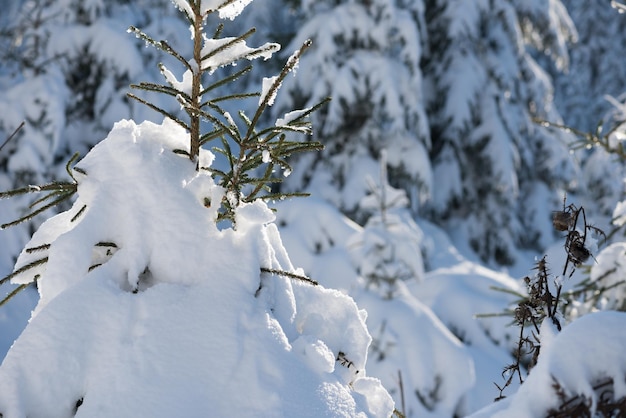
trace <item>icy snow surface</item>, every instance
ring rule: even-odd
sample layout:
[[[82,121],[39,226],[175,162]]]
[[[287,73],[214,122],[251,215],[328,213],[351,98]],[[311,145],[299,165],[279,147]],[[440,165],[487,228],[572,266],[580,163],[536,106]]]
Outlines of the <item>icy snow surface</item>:
[[[50,244],[50,248],[20,254],[16,268],[47,256],[49,261],[15,278],[14,283],[29,282],[39,274],[40,301],[26,329],[12,347],[0,368],[0,412],[4,418],[119,417],[388,417],[393,409],[393,401],[377,379],[366,377],[365,362],[371,338],[365,326],[366,314],[345,294],[274,274],[260,273],[260,267],[295,272],[273,222],[274,215],[261,201],[241,207],[237,213],[237,229],[218,230],[214,222],[223,192],[206,172],[196,172],[190,160],[171,151],[187,147],[188,134],[173,122],[167,120],[161,125],[123,121],[77,165],[78,198],[71,210],[49,219],[36,233],[26,248]],[[203,150],[202,165],[210,164],[213,155]],[[205,197],[214,203],[205,208]]]

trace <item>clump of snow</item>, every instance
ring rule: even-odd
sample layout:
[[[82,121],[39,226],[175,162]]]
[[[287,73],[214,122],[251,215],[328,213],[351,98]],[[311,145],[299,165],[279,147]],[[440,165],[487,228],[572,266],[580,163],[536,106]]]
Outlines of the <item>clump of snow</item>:
[[[292,200],[279,203],[277,216],[282,236],[291,256],[309,275],[325,284],[332,280],[331,285],[349,294],[368,313],[366,323],[373,339],[369,349],[367,366],[368,374],[380,378],[395,400],[397,409],[408,417],[449,417],[462,411],[464,398],[475,383],[474,364],[469,351],[443,324],[427,306],[410,293],[407,285],[422,279],[423,269],[418,241],[421,236],[420,228],[398,213],[388,213],[388,225],[382,226],[379,218],[363,228],[348,219],[330,204],[313,197],[305,200]],[[366,275],[370,271],[371,261],[379,261],[373,273],[383,275],[394,282],[391,297],[384,286],[377,287]],[[372,254],[364,250],[377,246],[379,239],[390,247],[388,252],[384,247]],[[408,274],[393,280],[398,268]]]
[[[422,237],[422,232],[406,211],[396,211],[396,213],[387,213],[384,219],[377,215],[370,218],[364,228],[360,233],[353,235],[348,243],[354,264],[359,274],[367,280],[372,285],[376,286],[381,295],[392,298],[397,282],[404,280],[422,280],[424,275],[424,269],[420,246]]]
[[[193,75],[191,71],[187,70],[183,73],[182,79],[180,82],[177,78],[165,65],[160,65],[161,72],[167,81],[173,88],[186,94],[191,96],[192,92]]]
[[[287,126],[291,122],[295,120],[305,114],[311,111],[311,108],[304,109],[296,110],[286,113],[282,118],[278,118],[276,121],[275,126],[280,127]],[[302,132],[308,132],[308,128],[295,126],[291,128]]]
[[[262,89],[260,97],[258,102],[259,106],[266,100],[268,105],[270,106],[274,103],[278,89],[276,88],[272,90],[272,87],[278,78],[278,76],[274,76],[272,77],[264,77],[262,81]]]
[[[280,45],[276,43],[266,43],[259,47],[254,48],[248,47],[245,41],[232,37],[228,37],[217,39],[212,39],[204,36],[204,44],[201,53],[203,58],[201,68],[206,69],[211,73],[216,69],[223,66],[230,65],[243,58],[246,58],[250,60],[262,57],[265,60],[270,59],[274,52],[280,51]]]
[[[614,209],[613,214],[613,224],[619,227],[623,226],[626,222],[626,201],[621,201],[619,202],[618,202]]]
[[[367,324],[374,340],[370,348],[368,363],[368,373],[379,378],[395,399],[398,409],[404,408],[403,413],[408,417],[451,417],[458,414],[463,398],[475,383],[475,369],[469,350],[455,337],[427,306],[410,294],[404,282],[398,280],[393,298],[389,299],[369,290],[362,284],[361,289],[353,291],[351,295],[368,313]]]
[[[220,19],[228,19],[232,20],[243,12],[245,7],[253,1],[251,0],[201,0],[200,11],[201,15],[205,16],[211,12],[218,11]],[[173,3],[191,19],[195,19],[195,14],[188,1],[189,0],[172,0]]]
[[[345,294],[267,271],[296,272],[282,244],[272,213],[260,200],[237,209],[237,229],[218,229],[215,223],[223,191],[206,171],[197,172],[188,159],[171,151],[187,146],[188,134],[174,122],[166,120],[161,125],[123,121],[77,165],[78,197],[72,208],[43,223],[18,259],[16,269],[47,257],[46,261],[14,278],[14,283],[26,283],[38,277],[40,299],[29,324],[0,365],[0,413],[5,417],[172,417],[236,416],[243,417],[389,417],[394,403],[378,379],[367,377],[365,368],[370,337],[365,324],[366,314]],[[204,149],[200,157],[210,163],[213,157]]]

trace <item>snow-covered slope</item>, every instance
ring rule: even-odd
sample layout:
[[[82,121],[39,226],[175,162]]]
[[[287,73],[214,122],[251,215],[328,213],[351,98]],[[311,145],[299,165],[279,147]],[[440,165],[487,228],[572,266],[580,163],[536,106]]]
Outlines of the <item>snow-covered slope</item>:
[[[365,315],[348,295],[266,270],[295,272],[281,242],[272,212],[261,202],[245,205],[237,211],[237,229],[218,229],[215,220],[220,203],[222,192],[207,172],[197,172],[189,159],[171,152],[188,144],[188,134],[173,122],[167,120],[161,125],[123,121],[75,167],[79,197],[71,209],[45,222],[19,257],[16,269],[47,256],[47,261],[14,278],[15,282],[29,282],[37,275],[41,299],[27,328],[13,346],[0,368],[0,412],[4,418],[41,417],[225,417],[389,417],[394,404],[377,379],[366,377],[365,366],[370,337],[365,325]],[[201,151],[202,165],[210,164],[213,157],[208,151]]]

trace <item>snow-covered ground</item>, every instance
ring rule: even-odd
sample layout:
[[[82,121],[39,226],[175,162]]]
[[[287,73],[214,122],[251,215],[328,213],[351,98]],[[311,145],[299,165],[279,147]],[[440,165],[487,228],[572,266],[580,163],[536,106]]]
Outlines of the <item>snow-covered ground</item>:
[[[571,297],[560,320],[562,332],[544,320],[529,337],[542,346],[537,362],[529,373],[522,367],[523,385],[516,379],[502,391],[506,398],[494,404],[507,377],[502,369],[514,362],[519,330],[503,312],[513,310],[528,291],[522,277],[531,275],[540,255],[529,251],[513,254],[516,264],[507,270],[485,267],[471,250],[468,225],[451,219],[447,232],[414,214],[415,197],[388,185],[385,157],[411,165],[416,153],[381,149],[382,171],[378,182],[364,176],[380,170],[374,158],[355,155],[343,197],[331,188],[309,198],[265,203],[259,200],[236,208],[234,226],[216,222],[225,191],[207,171],[198,171],[190,159],[172,150],[188,149],[189,133],[167,118],[161,123],[122,120],[71,170],[77,184],[77,199],[70,209],[46,221],[26,245],[15,265],[12,257],[27,239],[24,230],[3,231],[10,246],[0,252],[0,274],[29,266],[1,290],[8,293],[18,284],[37,282],[0,309],[0,418],[228,416],[252,417],[389,417],[395,409],[408,417],[542,417],[571,399],[594,412],[603,401],[626,399],[626,362],[622,353],[626,339],[626,295],[623,284],[626,245],[618,239],[607,247],[586,236],[587,226],[575,225],[592,255],[588,263],[590,281],[601,284],[599,298]],[[21,107],[10,104],[31,91],[35,83],[18,84],[0,103],[4,115],[36,119],[47,105],[57,111],[44,131],[27,131],[27,146],[13,151],[7,163],[11,170],[48,163],[61,140],[62,104],[71,93],[52,84],[62,75],[53,72],[37,80],[40,93]],[[542,247],[552,235],[549,217],[556,191],[542,184],[528,194],[521,211],[533,212]],[[570,276],[559,274],[569,257],[562,238],[546,249],[552,289],[562,283],[565,298],[588,276],[583,267]],[[613,185],[600,204],[605,211],[623,190],[622,178],[606,179],[606,166],[622,174],[614,157],[597,147],[585,171],[593,184],[593,173]],[[346,199],[370,216],[362,226],[350,220],[332,203]],[[162,67],[171,87],[191,92],[191,70],[178,74]],[[230,63],[232,50],[222,48],[200,67],[214,69]],[[220,18],[235,18],[251,0],[237,0],[220,11]],[[436,182],[451,176],[442,162],[431,179],[433,194],[449,192]],[[1,222],[8,222],[20,214],[18,206],[2,201]],[[216,164],[215,155],[204,148],[199,157],[202,168]],[[276,78],[264,78],[259,103],[268,95]],[[624,126],[611,135],[611,146],[622,147]],[[207,45],[223,46],[236,38],[205,39]],[[613,215],[622,225],[626,206],[622,201]],[[470,108],[451,99],[456,117]],[[232,43],[243,56],[250,51],[242,40]],[[550,145],[555,154],[546,164],[561,167],[555,145]],[[202,2],[203,11],[221,5],[220,0]],[[550,2],[562,20],[567,16],[556,0]],[[119,120],[113,105],[103,121]],[[279,46],[265,43],[265,59]],[[190,14],[188,2],[177,0],[173,3]],[[284,125],[301,113],[297,112],[275,122]],[[112,29],[94,25],[93,32],[103,35]],[[328,42],[344,28],[339,25],[329,32]],[[101,10],[98,1],[88,3],[87,11]],[[139,57],[118,56],[125,65]],[[342,77],[334,79],[351,96]],[[139,67],[129,66],[128,73],[136,77]],[[7,189],[11,184],[2,176],[0,186]],[[261,156],[265,164],[271,157],[266,149]],[[418,164],[409,168],[417,171],[428,168]],[[109,43],[106,55],[117,55]],[[101,91],[100,104],[110,102]],[[393,19],[385,22],[393,34]],[[360,4],[349,8],[365,13]],[[477,222],[473,234],[482,232]]]

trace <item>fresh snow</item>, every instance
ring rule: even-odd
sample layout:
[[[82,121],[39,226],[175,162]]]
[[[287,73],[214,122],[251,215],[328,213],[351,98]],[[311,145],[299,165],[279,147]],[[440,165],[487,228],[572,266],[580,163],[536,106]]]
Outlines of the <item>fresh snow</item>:
[[[206,172],[197,173],[187,159],[170,151],[187,147],[188,135],[175,124],[120,121],[106,139],[77,165],[78,199],[71,209],[47,221],[26,244],[43,219],[1,232],[0,273],[4,274],[45,257],[49,260],[1,287],[5,294],[38,276],[39,295],[34,283],[0,309],[0,351],[9,353],[0,367],[0,412],[3,418],[213,416],[288,417],[388,417],[395,406],[408,417],[542,417],[558,406],[553,377],[567,396],[597,402],[595,385],[608,383],[615,398],[626,395],[624,379],[625,314],[598,310],[626,310],[624,284],[626,245],[617,233],[609,243],[586,241],[594,257],[571,276],[561,274],[566,258],[562,238],[555,243],[549,212],[560,209],[565,189],[568,203],[584,206],[590,223],[608,232],[626,223],[623,163],[597,146],[568,154],[573,134],[534,123],[530,116],[560,122],[552,97],[569,125],[591,131],[603,117],[610,147],[621,147],[625,138],[622,63],[621,17],[607,5],[590,6],[570,0],[415,2],[303,0],[298,14],[282,0],[259,0],[244,13],[242,27],[258,27],[252,48],[225,27],[226,39],[205,39],[205,52],[234,43],[200,64],[218,72],[239,58],[268,58],[279,46],[259,39],[284,38],[294,50],[311,37],[313,45],[303,57],[297,77],[287,77],[268,118],[281,127],[301,116],[328,94],[335,99],[311,119],[326,148],[323,154],[302,154],[283,190],[312,190],[312,198],[273,202],[275,215],[261,202],[240,207],[236,214],[237,231],[214,225],[222,192]],[[17,54],[37,54],[36,69],[7,59],[0,67],[0,142],[24,119],[27,126],[0,152],[0,190],[64,177],[68,150],[84,153],[120,119],[157,120],[151,110],[126,102],[127,82],[164,82],[154,62],[163,58],[166,80],[181,91],[191,91],[191,72],[174,71],[181,63],[140,45],[123,31],[135,24],[190,57],[188,21],[176,17],[169,1],[120,2],[60,0],[9,5],[0,17],[8,32],[20,26]],[[561,334],[546,322],[541,326],[541,354],[537,365],[503,392],[507,399],[493,402],[505,380],[502,369],[512,363],[518,332],[510,316],[492,316],[515,307],[540,248],[545,249],[552,280],[569,293],[586,277],[608,289],[596,301],[574,300],[567,306]],[[469,241],[473,240],[493,255],[493,243],[509,243],[517,264],[495,270],[482,266]],[[216,9],[220,19],[234,19],[251,0],[202,0],[201,13]],[[19,198],[1,202],[0,221],[9,222],[21,216],[29,201]],[[253,83],[261,82],[261,104],[275,79],[261,64],[250,73]],[[262,271],[260,267],[312,277],[320,286]],[[177,103],[149,97],[155,104],[176,114]],[[237,110],[225,106],[224,117],[232,126]],[[384,154],[392,176],[378,175]],[[546,68],[568,66],[568,74],[548,74]],[[202,150],[201,165],[210,166],[214,154]],[[43,11],[42,24],[30,29],[34,13]],[[172,1],[190,15],[187,0]],[[533,247],[517,252],[520,238]],[[10,34],[1,45],[14,48]],[[567,45],[579,32],[580,44]],[[263,150],[263,163],[273,158]]]
[[[266,60],[281,48],[279,44],[269,42],[259,47],[253,48],[247,46],[245,41],[232,37],[228,37],[216,39],[205,38],[203,47],[201,51],[203,69],[208,69],[210,73],[221,67],[233,64],[244,57],[251,60],[262,57]]]
[[[77,164],[78,198],[71,209],[46,221],[25,248],[50,244],[49,248],[35,252],[23,251],[16,264],[18,268],[46,255],[49,260],[12,280],[24,284],[38,275],[40,298],[29,324],[0,366],[0,412],[5,417],[67,417],[76,409],[76,416],[103,417],[239,416],[244,417],[389,417],[394,404],[379,380],[366,376],[365,363],[371,338],[365,325],[366,315],[351,298],[338,291],[312,285],[277,274],[261,273],[260,268],[295,272],[280,239],[273,214],[261,201],[241,207],[237,212],[237,230],[216,228],[215,219],[223,192],[206,172],[196,172],[191,161],[171,151],[185,146],[189,136],[175,123],[167,120],[161,125],[123,121],[116,124],[111,133]],[[202,151],[203,166],[214,158],[209,151]],[[207,209],[203,203],[205,197],[216,203]]]

